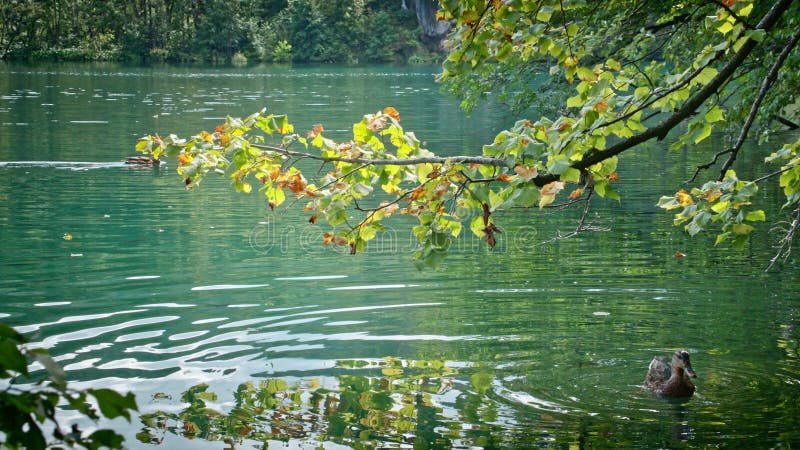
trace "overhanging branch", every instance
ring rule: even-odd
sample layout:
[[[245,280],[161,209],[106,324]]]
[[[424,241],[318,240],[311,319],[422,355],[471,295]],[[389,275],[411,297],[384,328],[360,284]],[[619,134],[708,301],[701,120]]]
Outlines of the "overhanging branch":
[[[639,134],[617,143],[603,150],[594,150],[590,152],[581,160],[571,166],[576,169],[582,170],[650,140],[654,138],[662,139],[676,126],[692,114],[728,80],[749,56],[759,43],[753,39],[748,39],[711,81],[697,92],[678,110],[658,124]],[[767,31],[772,28],[794,0],[777,0],[755,28]],[[537,185],[543,185],[558,179],[558,175],[547,174],[535,179]]]
[[[759,91],[753,103],[737,140],[733,147],[730,150],[730,154],[720,171],[719,182],[723,179],[727,171],[732,165],[738,155],[738,153],[748,135],[749,131],[753,124],[757,113],[767,93],[777,79],[779,71],[791,52],[800,40],[800,28],[787,43],[778,58],[773,64],[763,80]]]
[[[252,147],[265,151],[293,157],[305,158],[325,162],[340,162],[367,165],[412,165],[429,163],[434,164],[457,163],[476,164],[500,167],[508,167],[506,160],[492,157],[480,156],[461,156],[439,157],[434,156],[426,157],[399,159],[381,159],[359,158],[335,157],[328,157],[305,152],[299,152],[280,147],[257,144],[253,144]]]

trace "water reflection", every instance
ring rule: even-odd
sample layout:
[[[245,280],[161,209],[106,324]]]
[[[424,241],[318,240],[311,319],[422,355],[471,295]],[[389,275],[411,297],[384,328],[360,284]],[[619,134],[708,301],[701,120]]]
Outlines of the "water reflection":
[[[758,236],[744,255],[684,237],[653,205],[694,162],[692,153],[670,155],[657,146],[642,149],[637,167],[620,165],[622,203],[597,202],[596,212],[610,231],[535,245],[575,226],[580,214],[519,210],[496,213],[505,231],[493,252],[478,240],[460,239],[440,272],[418,272],[409,261],[410,224],[399,221],[382,245],[354,258],[321,246],[320,230],[296,212],[271,212],[260,196],[231,195],[227,180],[208,180],[201,190],[183,193],[171,167],[130,171],[122,162],[137,137],[153,131],[193,132],[216,123],[227,114],[247,114],[264,106],[288,113],[297,126],[323,122],[326,129],[345,134],[360,114],[392,105],[402,112],[404,124],[437,151],[473,153],[501,127],[502,118],[481,111],[466,119],[432,84],[433,70],[368,68],[352,73],[336,67],[237,70],[101,67],[98,71],[79,67],[10,70],[0,81],[0,139],[0,160],[23,163],[0,163],[0,316],[52,351],[77,387],[108,387],[137,393],[146,423],[113,425],[127,434],[130,448],[220,448],[226,438],[240,448],[269,442],[275,446],[336,448],[382,446],[518,448],[545,447],[641,448],[800,445],[799,272],[791,269],[764,278],[761,263],[773,254],[768,238]],[[681,405],[659,400],[641,386],[650,358],[687,347],[700,374],[696,396]]]

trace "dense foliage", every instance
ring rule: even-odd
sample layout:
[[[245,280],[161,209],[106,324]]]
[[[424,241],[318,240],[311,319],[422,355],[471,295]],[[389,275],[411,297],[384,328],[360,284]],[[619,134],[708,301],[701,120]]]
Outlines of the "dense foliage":
[[[203,0],[96,1],[92,0],[8,0],[0,3],[0,59],[112,60],[192,62],[300,61],[307,62],[402,62],[413,58],[428,58],[432,55],[422,43],[416,15],[402,0],[237,0],[233,1]]]
[[[501,133],[477,156],[437,157],[401,126],[399,112],[390,106],[355,123],[351,140],[339,143],[323,137],[323,125],[299,135],[285,117],[262,111],[242,120],[230,118],[212,133],[204,132],[191,138],[148,136],[136,148],[157,158],[168,155],[178,158],[178,171],[189,188],[198,184],[207,172],[229,173],[237,190],[250,193],[253,183],[260,185],[272,208],[282,203],[287,195],[305,199],[312,224],[323,218],[330,228],[323,236],[323,243],[349,246],[355,254],[385,228],[383,221],[398,212],[418,219],[414,232],[419,244],[414,256],[420,265],[436,266],[465,226],[493,247],[498,232],[494,212],[511,207],[551,206],[557,203],[583,205],[585,218],[593,195],[620,201],[615,186],[620,155],[651,139],[669,139],[671,149],[692,148],[718,130],[736,134],[731,146],[713,148],[709,163],[698,167],[694,178],[709,176],[709,181],[661,198],[659,207],[677,211],[674,221],[692,235],[715,228],[717,244],[730,241],[735,248],[744,248],[756,224],[768,219],[757,203],[759,185],[775,178],[786,193],[786,206],[791,215],[778,255],[787,255],[800,220],[800,143],[791,134],[758,171],[763,174],[755,180],[740,180],[733,167],[745,141],[757,125],[765,135],[776,125],[798,123],[795,100],[800,62],[796,49],[800,33],[800,1],[727,0],[723,2],[668,2],[657,5],[636,0],[597,2],[581,0],[444,1],[440,19],[456,21],[441,79],[470,104],[488,92],[529,105],[530,89],[511,90],[557,76],[567,89],[552,89],[562,101],[549,108],[549,117],[523,119]],[[330,162],[333,168],[314,183],[308,181],[296,163],[304,158]],[[582,219],[575,232],[587,229]],[[504,91],[499,80],[511,83]],[[545,66],[549,76],[537,75]]]
[[[130,420],[130,413],[137,408],[133,394],[123,395],[108,389],[90,389],[82,391],[68,387],[62,370],[45,350],[26,348],[27,339],[7,325],[0,323],[0,422],[0,430],[5,434],[0,436],[0,447],[13,449],[22,448],[30,450],[43,449],[54,445],[58,448],[81,446],[88,449],[104,448],[122,448],[123,437],[112,430],[99,428],[86,436],[74,423],[67,432],[57,420],[56,407],[62,403],[92,419],[101,417],[89,401],[93,397],[100,414],[108,418],[123,417]],[[41,426],[46,423],[53,428],[52,438],[47,438]],[[33,377],[34,370],[46,370],[47,376]]]

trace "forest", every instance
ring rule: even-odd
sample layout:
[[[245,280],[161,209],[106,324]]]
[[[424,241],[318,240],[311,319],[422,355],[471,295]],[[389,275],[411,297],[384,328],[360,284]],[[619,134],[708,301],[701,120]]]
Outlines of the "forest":
[[[331,63],[424,62],[437,58],[439,42],[445,33],[430,37],[421,30],[417,12],[426,14],[431,2],[368,0],[138,0],[134,1],[112,0],[10,0],[0,3],[0,59],[16,60],[152,62],[242,64],[249,62],[300,62]]]

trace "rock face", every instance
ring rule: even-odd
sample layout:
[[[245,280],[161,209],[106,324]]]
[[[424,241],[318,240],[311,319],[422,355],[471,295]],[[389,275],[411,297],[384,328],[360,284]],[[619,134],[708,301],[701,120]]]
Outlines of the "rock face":
[[[439,4],[438,0],[409,0],[408,4],[415,12],[423,32],[423,40],[437,50],[442,50],[441,45],[443,40],[452,28],[452,23],[443,21],[436,20],[436,13],[439,9]],[[404,0],[404,7],[407,2]]]

